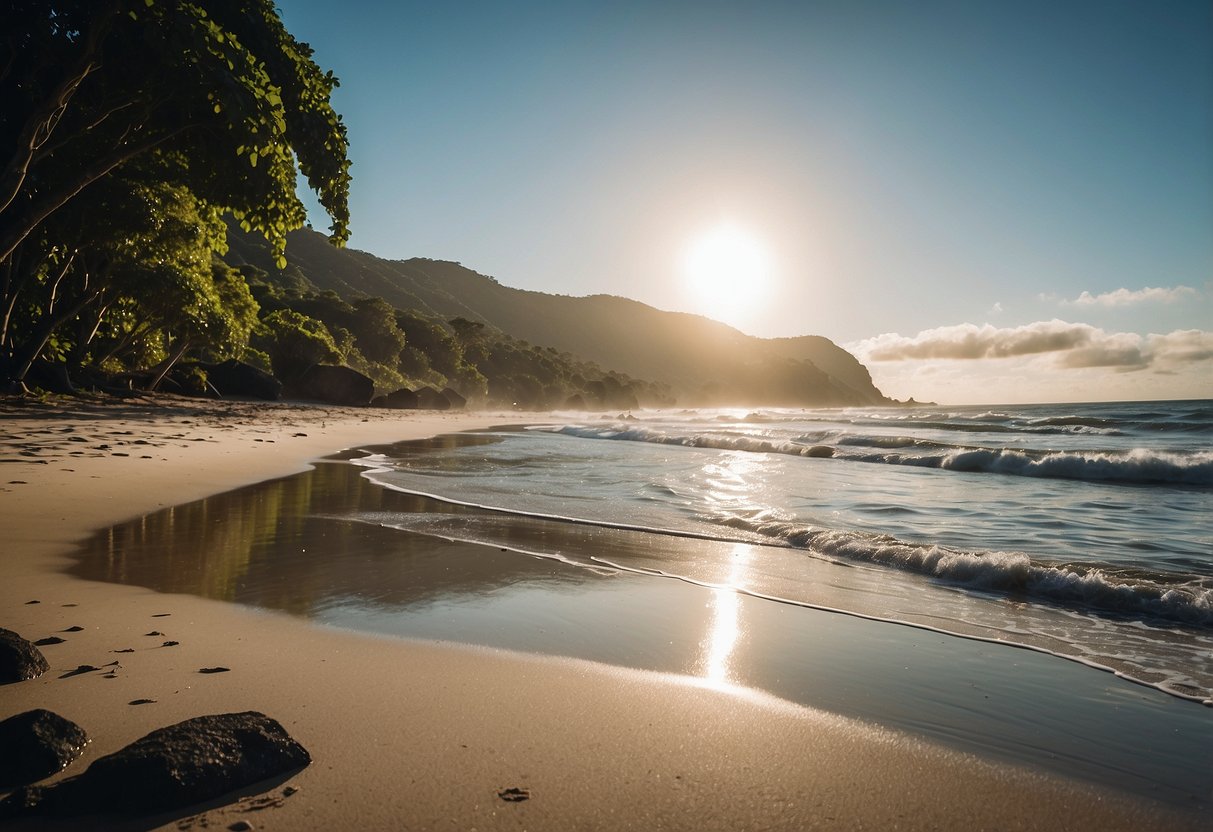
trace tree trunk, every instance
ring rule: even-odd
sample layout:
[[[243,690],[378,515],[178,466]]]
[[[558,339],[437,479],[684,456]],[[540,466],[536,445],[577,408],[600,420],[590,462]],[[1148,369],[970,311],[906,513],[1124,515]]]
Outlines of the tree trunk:
[[[184,355],[190,346],[191,340],[189,337],[183,337],[174,353],[156,368],[152,368],[155,372],[158,368],[158,372],[147,388],[154,391],[172,368]]]

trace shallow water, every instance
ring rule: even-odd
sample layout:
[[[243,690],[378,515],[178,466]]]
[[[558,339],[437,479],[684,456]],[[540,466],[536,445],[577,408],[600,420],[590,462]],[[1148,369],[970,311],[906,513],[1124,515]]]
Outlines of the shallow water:
[[[645,412],[618,418],[571,419],[555,426],[494,431],[458,448],[396,447],[365,458],[369,477],[387,487],[507,512],[520,518],[552,519],[763,545],[762,554],[743,572],[726,572],[726,558],[661,554],[646,567],[782,599],[1032,647],[1122,674],[1175,695],[1213,703],[1213,403],[1209,402],[1044,406],[991,410],[983,408],[732,412],[713,411]],[[500,532],[489,521],[460,519],[442,533],[494,545]],[[398,528],[431,531],[446,521],[429,518],[378,518]]]
[[[844,609],[885,604],[871,598],[914,597],[877,567],[806,558],[788,561],[786,548],[589,525],[475,509],[384,488],[362,475],[369,459],[496,450],[501,436],[473,434],[375,450],[379,456],[321,463],[314,471],[159,512],[100,534],[73,570],[78,574],[293,612],[325,624],[408,637],[441,639],[582,658],[624,666],[693,675],[723,689],[760,689],[787,699],[926,735],[960,748],[1039,766],[1190,807],[1209,801],[1213,778],[1213,721],[1207,708],[1048,655],[761,598],[762,590],[784,585],[789,562],[804,567],[795,574],[818,587],[824,605]]]

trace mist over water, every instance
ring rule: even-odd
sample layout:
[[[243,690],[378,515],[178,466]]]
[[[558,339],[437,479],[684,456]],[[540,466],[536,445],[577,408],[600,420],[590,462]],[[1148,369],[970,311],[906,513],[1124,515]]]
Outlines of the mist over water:
[[[474,444],[436,449],[404,446],[360,460],[371,479],[387,487],[567,525],[594,524],[751,545],[748,566],[739,570],[714,547],[656,547],[609,564],[657,575],[674,576],[755,595],[1039,649],[1105,669],[1182,697],[1213,701],[1213,451],[1213,404],[1206,402],[980,408],[639,412],[618,418],[572,414],[560,425],[483,433]],[[502,527],[481,517],[376,518],[383,525],[473,542],[505,545]],[[550,536],[531,543],[541,553],[579,558],[579,553]],[[611,559],[587,550],[586,563]]]

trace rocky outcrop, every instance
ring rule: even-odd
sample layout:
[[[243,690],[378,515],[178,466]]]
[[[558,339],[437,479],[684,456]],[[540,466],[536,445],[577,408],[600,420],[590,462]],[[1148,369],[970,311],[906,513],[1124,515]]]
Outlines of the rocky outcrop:
[[[374,394],[374,383],[370,378],[350,368],[342,366],[317,364],[308,369],[301,377],[292,384],[289,392],[295,397],[343,406],[363,406],[369,404]]]
[[[403,388],[385,396],[376,398],[377,406],[394,409],[417,409],[419,405],[418,395],[414,392],[406,388]]]
[[[448,410],[451,406],[451,402],[440,392],[430,387],[423,387],[416,391],[418,402],[417,406],[421,409],[432,410]]]
[[[467,402],[466,398],[450,387],[446,387],[441,392],[443,396],[447,399],[450,405],[451,409],[465,409]]]
[[[0,629],[0,684],[7,684],[34,678],[49,670],[49,666],[41,651],[33,644],[16,633],[5,629]]]
[[[278,722],[256,711],[196,717],[152,732],[115,753],[96,760],[83,774],[50,786],[21,788],[0,803],[0,817],[107,813],[150,814],[187,807],[309,765],[310,755]]]
[[[216,364],[204,365],[209,383],[223,396],[234,396],[254,398],[271,401],[279,400],[282,389],[282,383],[271,375],[249,364],[232,359]]]
[[[35,709],[11,717],[0,722],[0,788],[30,784],[58,772],[80,755],[88,741],[86,733],[76,724],[46,709]]]

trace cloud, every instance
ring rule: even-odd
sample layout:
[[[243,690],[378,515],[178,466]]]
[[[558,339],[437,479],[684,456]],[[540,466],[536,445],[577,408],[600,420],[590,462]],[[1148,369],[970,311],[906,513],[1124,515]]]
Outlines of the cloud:
[[[1052,358],[1054,366],[1062,369],[1107,368],[1128,372],[1152,367],[1163,370],[1213,359],[1213,332],[1181,330],[1166,334],[1110,333],[1087,324],[1071,323],[1055,319],[1009,328],[963,324],[927,330],[910,337],[888,333],[851,345],[851,351],[863,361],[884,362],[936,360],[967,361],[1039,356]]]
[[[1123,307],[1146,303],[1173,303],[1198,294],[1197,289],[1181,285],[1169,288],[1159,287],[1147,287],[1137,290],[1120,288],[1110,292],[1094,295],[1087,291],[1082,292],[1075,300],[1060,300],[1061,305],[1085,307],[1097,306],[1106,307]]]

